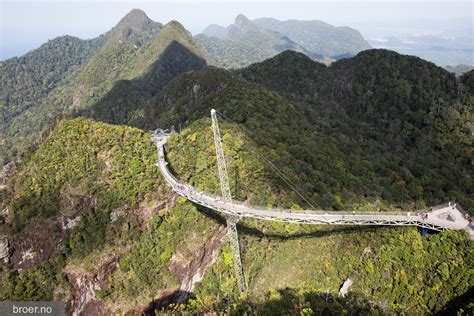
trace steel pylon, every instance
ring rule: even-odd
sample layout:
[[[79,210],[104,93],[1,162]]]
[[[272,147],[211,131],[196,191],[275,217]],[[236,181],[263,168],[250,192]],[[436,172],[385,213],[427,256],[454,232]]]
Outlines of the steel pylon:
[[[212,108],[211,113],[212,127],[214,136],[214,140],[217,158],[218,170],[222,195],[224,201],[228,202],[232,201],[225,158],[222,146],[220,132],[217,120],[216,111]],[[236,225],[239,220],[239,218],[235,216],[227,216],[226,219],[233,260],[234,268],[239,289],[241,293],[246,291],[247,287],[243,273],[240,250],[237,228]]]

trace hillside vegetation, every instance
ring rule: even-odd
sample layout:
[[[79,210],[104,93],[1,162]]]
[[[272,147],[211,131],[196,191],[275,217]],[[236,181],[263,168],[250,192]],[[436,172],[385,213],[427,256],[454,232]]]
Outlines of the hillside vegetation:
[[[254,65],[241,72],[246,79],[262,85],[285,96],[297,104],[311,125],[333,139],[340,153],[325,165],[330,167],[331,161],[342,161],[340,167],[332,166],[352,174],[352,176],[337,176],[332,179],[345,179],[340,189],[350,187],[361,188],[367,198],[371,196],[399,203],[405,200],[416,201],[417,206],[432,205],[448,200],[455,200],[474,213],[471,191],[473,170],[471,162],[472,148],[471,126],[472,122],[472,94],[464,82],[468,82],[467,77],[457,81],[454,76],[441,68],[415,57],[402,56],[396,53],[382,50],[368,50],[353,58],[339,61],[328,67],[313,62],[302,54],[284,53],[263,63]],[[358,182],[371,178],[367,183]]]
[[[18,144],[22,140],[12,137],[14,121],[29,111],[42,106],[50,93],[60,86],[69,84],[75,73],[86,63],[88,59],[104,45],[106,37],[102,36],[92,40],[83,40],[69,36],[62,36],[49,41],[39,48],[28,53],[21,57],[12,58],[0,63],[0,76],[1,80],[0,91],[0,167],[12,160],[22,146]]]
[[[225,245],[221,250],[219,258],[209,274],[197,288],[196,297],[184,306],[175,307],[180,311],[208,313],[218,311],[274,315],[304,313],[338,314],[343,313],[370,314],[395,313],[423,314],[443,311],[454,297],[465,297],[459,301],[467,307],[469,289],[473,286],[469,276],[472,271],[472,245],[464,232],[447,232],[423,238],[415,228],[399,228],[327,227],[267,222],[247,219],[239,223],[245,275],[249,285],[249,294],[245,297],[239,297],[236,293],[236,281],[233,270],[230,248]],[[294,196],[286,193],[287,189],[271,185],[272,175],[257,153],[260,149],[242,131],[232,124],[221,124],[222,136],[228,164],[231,188],[233,198],[256,206],[266,200],[269,206],[276,206],[294,201]],[[205,191],[217,193],[219,189],[216,162],[213,153],[213,137],[208,118],[196,122],[170,140],[167,147],[170,166],[179,178]],[[354,283],[350,297],[342,298],[337,296],[340,286],[349,277]],[[458,310],[460,306],[449,307]]]
[[[8,208],[8,217],[5,222],[0,222],[0,233],[7,236],[15,249],[9,266],[2,263],[2,281],[0,285],[0,298],[14,300],[56,300],[73,301],[73,310],[89,310],[98,304],[93,297],[84,302],[74,302],[85,289],[76,287],[79,280],[91,281],[95,289],[95,295],[99,298],[109,297],[114,306],[114,312],[145,308],[158,293],[178,284],[178,275],[169,271],[171,256],[180,253],[183,263],[191,260],[197,247],[214,235],[219,227],[197,211],[195,205],[179,199],[176,206],[155,165],[156,151],[150,140],[150,134],[130,127],[109,125],[82,118],[62,121],[32,155],[24,160],[17,174],[9,180],[7,188],[1,191],[1,209]],[[105,279],[87,280],[88,274],[105,273]]]
[[[239,224],[245,274],[250,286],[249,297],[239,297],[233,270],[230,248],[226,246],[210,249],[205,245],[217,243],[224,220],[217,214],[170,195],[156,167],[156,151],[149,139],[150,134],[134,128],[104,124],[81,118],[61,122],[34,154],[24,160],[18,172],[2,192],[2,206],[10,208],[9,219],[0,226],[1,233],[8,236],[16,249],[10,265],[3,265],[0,297],[4,299],[65,300],[76,311],[113,313],[143,310],[154,299],[180,286],[185,272],[196,264],[195,260],[204,254],[212,258],[213,251],[217,251],[216,264],[205,267],[205,279],[196,285],[194,298],[185,305],[173,307],[180,311],[282,314],[300,312],[317,312],[337,314],[345,311],[366,314],[400,312],[422,314],[442,310],[447,303],[466,293],[471,286],[469,277],[472,271],[472,246],[464,232],[445,232],[425,238],[421,237],[415,228],[371,228],[310,226],[246,220]],[[258,152],[263,150],[234,124],[222,123],[221,128],[234,198],[251,204],[286,205],[297,208],[294,194],[275,180]],[[199,188],[211,192],[219,191],[210,119],[197,121],[169,140],[167,159],[177,176]],[[339,288],[346,278],[351,278],[354,283],[348,298],[336,298]],[[89,297],[82,306],[79,299],[84,289],[80,285],[93,287],[95,297]],[[60,224],[79,217],[78,223],[68,227]],[[469,302],[464,298],[456,310]],[[24,255],[33,252],[33,259]],[[222,245],[226,238],[215,245]]]
[[[351,59],[340,61],[329,67],[314,62],[302,54],[287,52],[263,63],[256,64],[237,73],[211,67],[198,71],[184,74],[171,81],[162,91],[146,103],[139,115],[131,116],[121,122],[141,128],[149,129],[174,125],[177,130],[198,119],[209,115],[209,109],[214,108],[244,127],[253,140],[274,150],[268,157],[307,195],[314,205],[326,209],[380,211],[392,209],[421,209],[454,199],[472,213],[474,204],[471,196],[472,178],[470,125],[472,114],[472,96],[468,91],[467,76],[458,80],[446,71],[422,60],[385,51],[374,50],[364,52]],[[297,202],[302,205],[309,206],[303,201]]]
[[[156,166],[157,154],[148,131],[158,128],[175,128],[165,147],[169,170],[179,178],[203,191],[220,194],[210,113],[211,108],[217,109],[233,199],[252,205],[293,209],[320,208],[329,211],[381,212],[388,211],[418,212],[439,203],[454,200],[474,215],[472,188],[474,70],[459,77],[424,60],[384,50],[367,50],[327,66],[312,60],[299,42],[263,28],[241,16],[231,29],[212,27],[216,46],[228,36],[257,41],[251,48],[241,43],[225,52],[229,68],[241,48],[255,55],[240,56],[243,63],[254,57],[265,58],[287,48],[297,49],[239,70],[227,70],[205,65],[213,60],[177,21],[162,26],[135,8],[110,31],[91,42],[68,37],[59,38],[22,57],[2,62],[2,124],[0,128],[0,153],[2,165],[21,152],[16,171],[2,178],[0,193],[0,242],[9,247],[9,259],[0,261],[0,300],[60,300],[66,302],[67,312],[86,315],[158,313],[165,307],[169,313],[198,314],[292,315],[391,314],[421,315],[457,313],[461,315],[474,313],[473,293],[474,249],[465,231],[446,231],[422,237],[415,227],[376,227],[301,225],[243,219],[238,224],[244,272],[249,288],[247,295],[238,293],[231,252],[226,236],[225,219],[220,214],[192,203],[170,191]],[[346,298],[337,294],[347,278],[354,282]],[[287,185],[291,182],[300,194]]]
[[[150,20],[142,10],[134,9],[129,13],[111,30],[98,38],[88,41],[67,37],[56,39],[19,59],[14,58],[3,62],[0,71],[4,81],[1,105],[4,121],[0,128],[0,165],[7,163],[19,154],[26,152],[30,146],[37,143],[40,134],[55,118],[65,113],[82,112],[99,103],[117,101],[128,106],[137,104],[155,94],[172,78],[178,73],[189,70],[202,68],[205,64],[203,54],[185,29],[177,21],[172,21],[166,25]],[[133,90],[129,96],[124,91]],[[15,66],[25,63],[29,66]]]

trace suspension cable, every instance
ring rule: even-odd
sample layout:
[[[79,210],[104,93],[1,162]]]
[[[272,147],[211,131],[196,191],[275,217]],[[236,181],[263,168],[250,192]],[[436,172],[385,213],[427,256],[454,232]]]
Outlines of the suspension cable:
[[[269,166],[273,169],[282,180],[310,206],[314,209],[317,208],[311,203],[309,198],[305,195],[304,190],[299,188],[298,186],[291,181],[289,177],[269,160],[261,154],[259,152],[256,148],[256,154]],[[255,132],[250,130],[244,126],[234,121],[218,111],[215,112],[224,119],[236,125],[240,130],[249,135],[259,139],[262,142],[269,148],[273,147]]]

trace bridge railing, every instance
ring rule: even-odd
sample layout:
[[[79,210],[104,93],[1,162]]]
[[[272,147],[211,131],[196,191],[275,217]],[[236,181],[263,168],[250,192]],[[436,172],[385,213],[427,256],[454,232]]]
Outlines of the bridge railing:
[[[252,204],[236,200],[232,200],[232,202],[225,203],[230,207],[239,207],[259,210],[262,211],[269,211],[285,213],[304,214],[315,214],[352,215],[357,214],[360,215],[381,215],[388,214],[385,212],[368,212],[354,211],[350,212],[344,211],[332,211],[318,210],[275,208]],[[165,164],[163,167],[168,177],[172,179],[174,183],[171,183],[173,190],[187,195],[191,194],[198,200],[204,196],[209,200],[221,201],[222,197],[212,193],[200,191],[200,190],[180,180],[170,172]],[[418,214],[416,212],[390,212],[390,215],[407,215],[407,213],[414,216]]]
[[[276,208],[252,204],[252,205],[242,201],[232,200],[232,202],[228,204],[229,207],[234,206],[265,211],[269,211],[285,213],[304,214],[312,214],[354,215],[354,214],[361,215],[405,215],[409,214],[413,216],[418,215],[419,211],[393,211],[387,212],[381,211],[377,212],[351,211],[328,211],[321,209],[312,210],[304,209],[289,209],[278,207]],[[165,174],[171,179],[173,183],[170,183],[174,191],[180,192],[187,195],[191,194],[195,195],[195,199],[199,200],[201,196],[205,196],[211,200],[219,200],[223,198],[219,195],[214,194],[207,192],[202,192],[177,178],[175,175],[173,175],[167,167],[164,155],[164,144],[166,141],[166,137],[153,137],[153,140],[158,150],[159,159],[158,163],[162,164]]]
[[[158,135],[154,134],[152,138],[157,148],[159,160],[157,164],[161,171],[166,181],[172,188],[175,192],[196,203],[229,215],[252,218],[297,223],[322,224],[346,224],[350,225],[354,224],[365,225],[392,225],[396,226],[405,225],[412,225],[437,230],[466,228],[435,217],[426,217],[420,216],[420,213],[445,207],[451,204],[444,204],[433,207],[423,211],[392,211],[388,212],[338,211],[310,210],[275,208],[251,205],[245,202],[235,201],[227,202],[222,200],[220,195],[204,192],[180,180],[168,170],[165,158],[165,152],[166,136]]]
[[[264,211],[272,211],[288,213],[315,214],[326,214],[349,215],[357,214],[370,215],[381,215],[389,213],[395,215],[407,215],[408,212],[412,215],[416,215],[424,211],[411,210],[409,211],[395,211],[391,210],[390,212],[381,211],[377,212],[367,212],[358,210],[350,211],[329,211],[321,209],[290,209],[279,207],[274,208],[261,205],[249,204],[244,201],[231,200],[233,204],[238,206],[256,209]],[[153,134],[152,139],[159,151],[159,159],[163,159],[163,167],[166,174],[176,183],[172,186],[175,191],[179,191],[178,185],[187,189],[191,192],[199,192],[206,195],[212,199],[221,199],[221,196],[206,192],[200,192],[195,188],[180,180],[170,172],[166,165],[164,154],[164,148],[166,141],[166,135],[160,131]]]
[[[249,204],[244,201],[231,200],[234,205],[244,207],[256,209],[264,211],[272,211],[288,213],[315,214],[327,214],[348,215],[352,215],[356,214],[361,215],[383,215],[387,214],[396,215],[405,215],[409,214],[414,216],[426,212],[423,210],[414,210],[402,211],[392,210],[388,211],[368,212],[359,210],[347,211],[329,211],[321,209],[289,209],[281,207],[269,207],[261,205]],[[157,148],[162,148],[162,153],[159,159],[163,158],[163,167],[168,176],[176,183],[172,188],[176,191],[181,190],[176,186],[180,185],[182,188],[186,188],[190,192],[200,192],[200,194],[204,194],[212,199],[220,199],[223,197],[207,192],[202,192],[186,183],[180,180],[170,172],[166,165],[167,164],[164,158],[164,145],[166,142],[166,136],[162,135],[153,135],[152,139]]]

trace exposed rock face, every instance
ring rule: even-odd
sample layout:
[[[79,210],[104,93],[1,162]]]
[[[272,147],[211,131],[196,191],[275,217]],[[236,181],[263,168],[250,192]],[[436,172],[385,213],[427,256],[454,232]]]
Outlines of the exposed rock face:
[[[69,280],[73,287],[72,298],[67,302],[66,307],[67,312],[73,315],[108,315],[110,313],[104,309],[102,302],[96,297],[96,292],[100,290],[107,289],[109,276],[113,274],[118,268],[119,257],[116,255],[112,255],[102,259],[95,272],[88,272],[80,268],[68,266],[65,270]]]
[[[227,230],[225,226],[223,226],[218,229],[216,233],[195,252],[192,260],[187,260],[181,255],[177,253],[171,258],[169,267],[171,272],[178,276],[180,283],[179,287],[175,289],[171,289],[164,292],[149,307],[146,312],[150,312],[156,309],[160,310],[165,309],[168,304],[173,303],[184,303],[187,298],[194,289],[195,284],[203,279],[204,275],[216,260],[221,246],[227,240],[226,237]]]
[[[10,247],[9,240],[5,237],[0,237],[0,259],[8,260],[8,259],[10,255]]]
[[[11,241],[11,255],[10,259],[13,269],[18,270],[26,269],[37,265],[44,261],[49,259],[56,249],[61,241],[61,232],[56,223],[49,222],[31,226],[31,227]]]
[[[372,253],[372,248],[370,246],[366,246],[368,247],[364,248],[363,252],[363,256],[364,256],[368,255]]]
[[[126,211],[122,209],[114,209],[110,214],[109,219],[110,217],[110,222],[113,223],[115,222],[120,218],[126,215]]]
[[[133,212],[138,218],[142,229],[146,228],[152,216],[161,210],[166,209],[172,209],[174,206],[176,201],[176,197],[173,193],[172,195],[168,197],[165,201],[159,201],[155,200],[149,201],[143,201],[137,209],[133,210]]]
[[[345,297],[347,294],[349,290],[349,289],[353,283],[351,279],[347,279],[343,284],[339,292],[339,294],[341,297]]]
[[[8,207],[0,211],[0,221],[2,221],[8,223],[9,223],[9,217],[10,211]]]
[[[66,185],[61,188],[61,200],[60,204],[61,210],[61,215],[58,219],[58,226],[61,227],[63,234],[66,234],[80,222],[82,215],[87,213],[91,211],[97,204],[97,197],[92,196],[88,195],[86,190],[82,186],[78,186],[74,187],[72,186]]]
[[[17,167],[17,162],[13,161],[8,163],[2,168],[2,169],[0,173],[0,189],[1,189],[5,188],[8,178],[14,173]]]
[[[63,219],[65,220],[61,222],[62,230],[69,230],[76,226],[80,222],[81,218],[81,216],[78,216],[73,218],[69,218]]]
[[[192,292],[196,283],[201,281],[207,269],[214,263],[217,258],[218,251],[220,247],[225,240],[227,229],[223,225],[211,239],[200,248],[196,252],[193,260],[186,262],[179,261],[179,255],[175,254],[171,259],[170,264],[170,271],[179,276],[180,282],[180,286],[178,290],[182,293],[188,293]],[[186,294],[181,297],[178,297],[177,303],[185,302]]]

